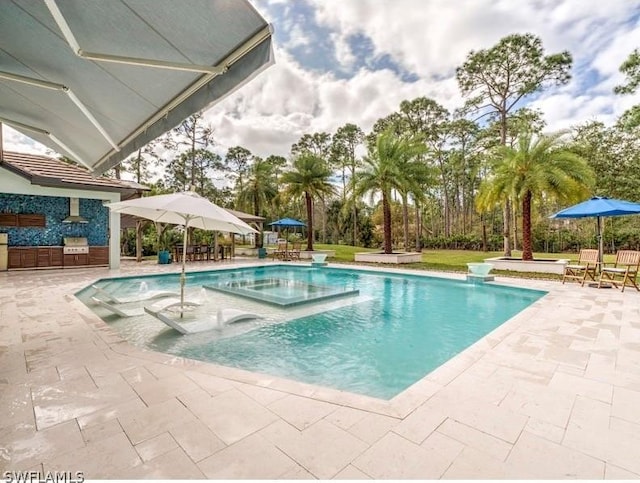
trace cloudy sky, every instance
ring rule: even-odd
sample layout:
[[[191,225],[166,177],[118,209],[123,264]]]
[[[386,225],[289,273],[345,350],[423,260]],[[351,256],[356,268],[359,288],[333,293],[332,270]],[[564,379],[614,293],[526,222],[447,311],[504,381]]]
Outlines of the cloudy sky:
[[[219,151],[224,152],[229,146],[242,145],[261,157],[273,154],[288,155],[290,148],[303,134],[324,131],[332,133],[341,125],[351,121],[368,131],[377,119],[397,110],[402,100],[425,96],[433,98],[451,110],[463,104],[455,78],[455,68],[463,63],[469,51],[491,47],[508,34],[529,32],[541,37],[547,54],[569,49],[574,60],[572,81],[568,85],[544,93],[531,103],[541,109],[551,130],[594,119],[610,124],[627,108],[640,102],[640,96],[615,96],[611,90],[624,79],[617,69],[635,47],[640,47],[640,1],[628,0],[252,0],[257,8],[275,27],[275,64],[250,83],[208,111],[205,116],[214,128]],[[45,152],[5,126],[5,149]]]

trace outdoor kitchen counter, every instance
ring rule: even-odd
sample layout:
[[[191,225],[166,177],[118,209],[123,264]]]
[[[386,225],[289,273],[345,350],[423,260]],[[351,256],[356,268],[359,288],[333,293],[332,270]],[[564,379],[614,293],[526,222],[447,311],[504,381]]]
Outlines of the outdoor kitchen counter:
[[[109,246],[89,246],[89,250],[87,254],[75,254],[69,255],[63,253],[64,246],[59,245],[57,246],[8,246],[8,269],[63,268],[85,266],[104,266],[109,264]]]

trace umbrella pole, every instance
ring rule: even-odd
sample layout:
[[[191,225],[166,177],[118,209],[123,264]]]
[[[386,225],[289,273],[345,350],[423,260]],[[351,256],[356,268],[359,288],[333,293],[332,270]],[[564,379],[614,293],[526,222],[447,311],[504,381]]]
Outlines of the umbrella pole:
[[[185,269],[186,261],[187,243],[188,221],[188,217],[185,221],[185,226],[183,238],[183,245],[182,266],[180,280],[180,317],[183,318],[184,298],[184,289],[186,281]]]
[[[604,254],[603,243],[603,230],[602,217],[598,216],[597,219],[597,227],[598,249],[598,255],[600,263],[598,267],[598,272],[600,272],[602,267]]]

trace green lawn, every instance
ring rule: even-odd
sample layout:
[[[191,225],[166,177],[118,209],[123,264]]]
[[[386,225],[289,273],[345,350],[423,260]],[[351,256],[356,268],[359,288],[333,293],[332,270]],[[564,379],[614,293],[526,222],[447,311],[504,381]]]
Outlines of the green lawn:
[[[423,250],[421,263],[404,264],[400,267],[422,270],[428,270],[458,272],[467,272],[467,262],[482,262],[487,258],[501,256],[503,252],[487,252],[456,250]],[[354,253],[380,250],[376,249],[339,245],[324,244],[314,243],[314,250],[335,250],[336,254],[330,261],[342,263],[354,263]],[[521,272],[493,270],[493,274],[523,278],[533,278],[558,280],[562,278],[558,275],[543,273]],[[577,261],[578,253],[544,253],[536,252],[533,257],[548,259],[566,259]],[[605,258],[605,263],[614,263],[615,255],[607,254]],[[513,251],[513,256],[517,258],[521,256],[521,251]],[[378,265],[364,263],[361,265]],[[303,250],[305,245],[303,242]]]
[[[423,250],[421,263],[406,264],[400,265],[404,268],[444,271],[467,272],[467,262],[482,262],[487,258],[501,256],[503,252],[485,252],[458,250]],[[322,244],[314,244],[315,249],[336,250],[336,255],[331,261],[343,263],[354,263],[354,253],[368,251],[378,251],[374,249],[367,249],[349,246]],[[495,270],[491,273],[524,278],[561,279],[559,275],[543,273],[519,272]],[[577,260],[579,254],[541,253],[536,252],[533,257],[537,258]],[[614,262],[615,255],[605,255],[605,262]],[[521,257],[521,252],[513,251],[513,257]]]

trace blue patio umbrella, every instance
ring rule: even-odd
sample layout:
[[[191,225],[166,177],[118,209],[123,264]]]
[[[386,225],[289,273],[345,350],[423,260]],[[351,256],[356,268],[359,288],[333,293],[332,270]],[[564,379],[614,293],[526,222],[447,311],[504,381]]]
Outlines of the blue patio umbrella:
[[[574,218],[597,217],[597,232],[599,256],[600,263],[603,263],[603,258],[602,217],[640,214],[640,204],[622,200],[612,199],[605,197],[595,197],[560,211],[549,217],[552,218]]]
[[[306,223],[290,218],[285,218],[269,223],[270,226],[286,228],[291,227],[306,227]]]
[[[273,227],[281,228],[298,227],[306,227],[306,224],[303,222],[295,219],[289,218],[283,218],[274,222],[267,224]]]

